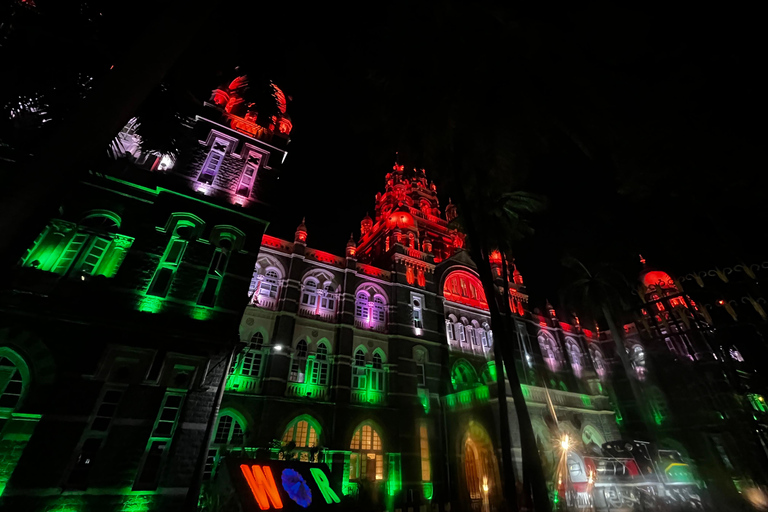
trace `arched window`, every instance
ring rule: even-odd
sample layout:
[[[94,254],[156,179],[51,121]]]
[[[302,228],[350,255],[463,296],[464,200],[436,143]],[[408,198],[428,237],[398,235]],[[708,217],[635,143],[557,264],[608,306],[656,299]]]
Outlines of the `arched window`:
[[[474,275],[465,271],[453,271],[447,277],[443,286],[443,294],[446,300],[486,310],[488,310],[488,304],[481,284],[478,278]]]
[[[466,341],[465,329],[464,324],[460,322],[455,324],[456,329],[458,336],[458,338],[461,343],[465,343]]]
[[[478,384],[478,379],[477,374],[473,367],[465,359],[460,359],[454,363],[451,373],[451,380],[454,390],[459,391],[474,387]]]
[[[640,345],[635,345],[630,352],[630,360],[633,367],[635,371],[637,378],[642,381],[645,380],[646,375],[647,371],[646,364],[646,356],[643,347]]]
[[[480,331],[481,341],[482,345],[484,348],[488,348],[490,346],[489,343],[488,335],[490,334],[490,328],[488,323],[484,322]]]
[[[287,428],[283,436],[282,441],[284,444],[294,442],[299,455],[299,460],[307,462],[310,460],[310,449],[319,446],[321,429],[318,423],[312,418],[306,415],[302,415],[292,421]]]
[[[376,481],[384,479],[384,454],[381,439],[376,430],[369,424],[363,424],[354,433],[350,446],[351,454],[350,454],[349,477],[349,481],[356,481],[363,480]]]
[[[449,344],[452,344],[455,340],[456,339],[454,330],[453,323],[450,319],[446,319],[445,321],[445,325],[447,340]]]
[[[121,221],[119,215],[106,210],[95,210],[88,213],[77,223],[54,219],[38,237],[22,259],[23,266],[70,276],[96,276],[113,277],[117,272],[133,242],[133,238],[117,234]]]
[[[574,373],[577,377],[581,377],[583,366],[582,355],[581,350],[578,345],[576,341],[571,338],[566,338],[566,348],[567,348],[572,369]]]
[[[542,331],[538,334],[538,340],[543,359],[551,371],[560,371],[561,367],[561,362],[560,347],[552,336]]]
[[[413,350],[413,356],[416,363],[417,377],[417,385],[422,387],[426,386],[426,364],[428,356],[427,351],[422,347],[416,346]]]
[[[372,320],[380,323],[384,323],[386,318],[385,313],[385,301],[383,297],[379,295],[375,295],[373,303]]]
[[[379,352],[375,352],[373,356],[373,362],[370,374],[370,387],[372,391],[384,391],[384,386],[385,378],[384,380],[383,359]]]
[[[601,381],[606,377],[607,371],[604,357],[600,351],[593,348],[590,352],[595,370],[598,376]]]
[[[0,348],[0,410],[13,411],[17,409],[22,402],[28,388],[30,375],[28,368],[24,361],[16,352],[4,347]]]
[[[215,444],[223,444],[242,445],[244,438],[244,428],[240,421],[232,415],[225,413],[220,415],[214,441]]]
[[[314,308],[317,304],[318,288],[318,283],[315,279],[311,278],[306,280],[303,286],[303,290],[301,300],[301,304]]]
[[[324,343],[319,343],[317,349],[313,363],[313,368],[311,378],[311,383],[324,386],[328,384],[329,378],[329,373],[328,350]]]
[[[367,322],[370,318],[370,308],[369,306],[370,298],[369,294],[364,291],[360,291],[356,297],[356,305],[355,314],[356,318]]]
[[[292,362],[291,371],[289,377],[290,382],[296,382],[301,383],[305,382],[305,376],[307,361],[308,346],[306,341],[302,339],[297,343]]]
[[[273,299],[277,297],[280,276],[275,269],[268,269],[264,276],[259,294],[266,297],[273,298]]]
[[[352,389],[366,389],[366,366],[365,353],[361,347],[355,353],[353,370],[352,381]]]
[[[263,358],[263,335],[257,332],[253,336],[249,345],[248,345],[243,353],[237,369],[236,368],[238,374],[247,376],[258,377],[261,371]]]
[[[332,311],[335,309],[335,292],[332,283],[326,283],[324,286],[322,296],[321,294],[320,308]]]

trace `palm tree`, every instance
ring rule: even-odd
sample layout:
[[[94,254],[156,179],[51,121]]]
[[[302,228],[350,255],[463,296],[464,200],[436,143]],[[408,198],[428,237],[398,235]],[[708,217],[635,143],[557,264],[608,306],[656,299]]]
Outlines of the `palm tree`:
[[[648,417],[645,404],[643,392],[637,379],[633,377],[634,371],[624,340],[624,331],[615,320],[627,304],[621,289],[629,290],[629,285],[621,274],[609,267],[603,266],[594,272],[590,272],[583,263],[574,257],[568,256],[562,260],[564,265],[576,273],[576,277],[563,292],[563,302],[569,306],[586,312],[590,317],[603,319],[609,330],[624,373],[628,379],[643,429],[648,433],[645,427]]]
[[[507,266],[505,252],[509,251],[511,242],[519,240],[534,232],[526,217],[542,210],[545,205],[543,198],[531,193],[517,191],[498,193],[499,189],[494,186],[496,180],[486,180],[490,188],[457,187],[459,204],[479,204],[478,199],[498,196],[495,201],[488,203],[490,207],[472,209],[459,218],[469,239],[469,251],[477,266],[488,302],[493,328],[496,333],[493,346],[498,375],[497,383],[501,425],[502,463],[504,471],[505,485],[514,485],[514,471],[511,458],[511,445],[506,398],[506,385],[505,374],[510,383],[511,393],[519,426],[523,468],[523,501],[530,510],[546,511],[551,509],[544,475],[533,430],[516,367],[512,341],[517,339],[517,325],[512,316],[509,305],[509,290]],[[497,248],[502,252],[503,269],[500,287],[492,273],[490,262],[491,252]],[[507,500],[512,504],[515,497],[508,491]]]

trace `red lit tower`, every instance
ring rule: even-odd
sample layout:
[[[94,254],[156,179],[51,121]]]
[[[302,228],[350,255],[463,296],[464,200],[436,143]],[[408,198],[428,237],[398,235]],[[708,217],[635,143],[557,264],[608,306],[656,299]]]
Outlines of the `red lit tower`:
[[[446,208],[445,217],[441,215],[435,184],[427,181],[425,169],[406,170],[405,166],[395,162],[393,171],[387,174],[384,192],[376,194],[375,218],[371,219],[367,214],[361,223],[361,237],[357,249],[358,258],[365,263],[383,263],[383,256],[391,251],[397,244],[401,244],[409,255],[432,262],[438,263],[452,256],[464,243],[464,235],[457,230],[449,227],[449,222],[456,217],[455,207],[450,202]]]

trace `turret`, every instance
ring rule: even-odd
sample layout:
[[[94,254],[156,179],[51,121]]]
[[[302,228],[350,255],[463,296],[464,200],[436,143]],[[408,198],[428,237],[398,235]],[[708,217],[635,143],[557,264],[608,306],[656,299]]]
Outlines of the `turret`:
[[[306,245],[307,235],[307,229],[305,223],[305,218],[303,218],[295,233],[295,237],[294,241],[299,244]]]
[[[354,235],[352,233],[349,240],[346,245],[346,256],[349,258],[354,258],[356,254],[356,249],[357,245],[354,239]]]
[[[364,236],[372,230],[373,225],[373,221],[367,212],[364,218],[361,222],[361,236]]]

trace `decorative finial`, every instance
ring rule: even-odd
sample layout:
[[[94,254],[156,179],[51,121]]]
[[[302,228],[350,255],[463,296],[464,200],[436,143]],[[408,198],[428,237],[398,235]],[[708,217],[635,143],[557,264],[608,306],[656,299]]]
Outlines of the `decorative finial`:
[[[645,257],[644,259],[642,255],[643,254],[639,254],[640,262],[641,264],[645,265],[646,263]]]

